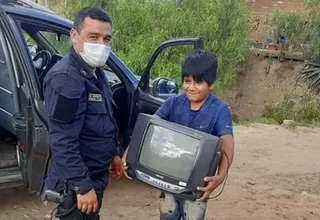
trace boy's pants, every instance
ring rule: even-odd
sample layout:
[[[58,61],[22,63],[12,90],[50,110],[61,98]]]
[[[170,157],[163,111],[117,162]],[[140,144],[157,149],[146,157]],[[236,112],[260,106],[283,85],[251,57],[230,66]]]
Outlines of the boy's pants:
[[[204,219],[206,212],[207,202],[201,201],[194,201],[188,200],[181,198],[177,198],[172,195],[173,194],[163,193],[160,197],[160,220],[182,220],[180,219],[187,220],[204,220]]]

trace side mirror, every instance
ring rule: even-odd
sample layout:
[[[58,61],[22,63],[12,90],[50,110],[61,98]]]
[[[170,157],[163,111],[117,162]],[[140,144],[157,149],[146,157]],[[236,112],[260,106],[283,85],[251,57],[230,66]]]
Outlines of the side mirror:
[[[154,80],[152,84],[152,93],[154,96],[166,99],[167,98],[170,96],[175,95],[179,93],[179,88],[177,84],[176,83],[165,78],[158,78]]]

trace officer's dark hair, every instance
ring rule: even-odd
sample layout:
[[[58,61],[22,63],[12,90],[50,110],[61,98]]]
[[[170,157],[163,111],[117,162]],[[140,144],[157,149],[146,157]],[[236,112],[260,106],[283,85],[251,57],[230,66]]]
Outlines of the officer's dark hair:
[[[195,81],[205,81],[210,87],[216,80],[216,79],[218,64],[216,56],[203,49],[195,49],[190,53],[186,56],[182,64],[182,68],[181,72],[182,82],[184,79],[184,77],[188,77],[192,76]]]
[[[92,19],[98,20],[103,22],[107,22],[110,23],[111,26],[112,22],[112,21],[110,17],[103,9],[94,7],[85,7],[79,11],[75,17],[73,28],[79,32],[81,31],[85,18],[89,17]]]

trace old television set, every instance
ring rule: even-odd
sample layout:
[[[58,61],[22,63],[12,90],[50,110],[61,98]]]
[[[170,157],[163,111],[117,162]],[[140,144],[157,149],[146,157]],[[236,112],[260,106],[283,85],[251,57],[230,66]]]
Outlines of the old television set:
[[[134,128],[127,156],[128,174],[132,177],[161,190],[167,192],[192,200],[199,199],[203,194],[202,190],[198,192],[197,187],[202,187],[206,185],[203,177],[215,175],[218,167],[221,156],[221,149],[222,139],[206,133],[167,121],[155,116],[141,113],[138,118]]]

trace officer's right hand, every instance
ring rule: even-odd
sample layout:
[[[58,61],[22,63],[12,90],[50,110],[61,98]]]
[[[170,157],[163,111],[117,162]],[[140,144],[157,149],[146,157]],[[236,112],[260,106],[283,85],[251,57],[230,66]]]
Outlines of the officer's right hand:
[[[91,189],[89,192],[83,195],[79,194],[77,194],[77,201],[78,209],[82,211],[81,212],[85,213],[86,211],[86,214],[90,214],[92,212],[96,212],[98,208],[98,202],[96,193],[94,189]]]
[[[127,148],[123,155],[121,160],[122,160],[121,166],[122,168],[123,174],[126,178],[131,179],[132,179],[127,173],[128,167],[126,161],[128,148]]]

